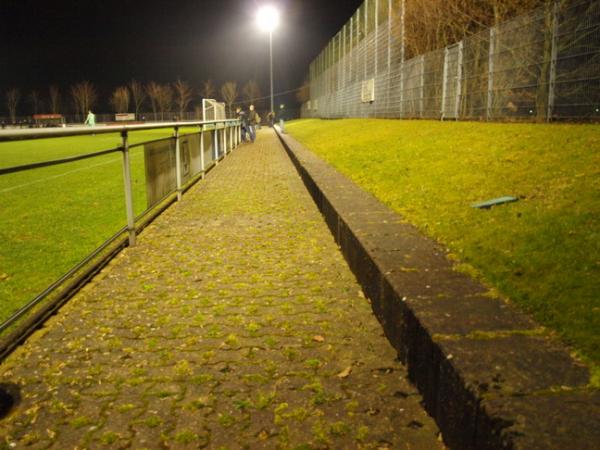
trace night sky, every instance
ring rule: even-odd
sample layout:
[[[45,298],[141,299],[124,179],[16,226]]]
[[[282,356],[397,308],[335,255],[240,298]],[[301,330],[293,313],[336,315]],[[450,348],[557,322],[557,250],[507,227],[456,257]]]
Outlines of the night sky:
[[[55,0],[0,0],[0,98],[8,88],[19,87],[24,95],[33,88],[45,95],[50,84],[61,86],[64,97],[70,84],[89,79],[98,87],[101,98],[100,109],[107,109],[106,100],[114,87],[128,82],[133,78],[142,81],[172,82],[180,78],[199,88],[203,80],[212,79],[218,87],[226,80],[236,80],[240,86],[253,77],[258,81],[265,96],[269,93],[268,35],[256,29],[254,16],[260,4],[267,3],[260,0],[81,0],[77,1]],[[282,24],[274,33],[274,68],[275,92],[281,92],[299,87],[307,75],[309,63],[361,4],[362,0],[273,0],[268,2],[280,8]]]

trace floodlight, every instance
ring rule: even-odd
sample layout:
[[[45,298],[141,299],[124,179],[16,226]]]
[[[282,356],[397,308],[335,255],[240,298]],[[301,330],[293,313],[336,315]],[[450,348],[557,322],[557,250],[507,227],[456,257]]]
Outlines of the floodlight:
[[[259,28],[264,31],[271,32],[278,26],[279,22],[279,13],[276,8],[271,5],[265,5],[258,10],[256,18],[256,22]]]

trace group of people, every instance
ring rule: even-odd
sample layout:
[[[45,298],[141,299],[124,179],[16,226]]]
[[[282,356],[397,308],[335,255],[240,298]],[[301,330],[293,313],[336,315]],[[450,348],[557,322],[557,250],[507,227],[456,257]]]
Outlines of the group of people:
[[[238,106],[236,109],[236,114],[241,124],[241,133],[242,139],[245,143],[248,139],[253,143],[256,138],[256,128],[260,129],[261,119],[255,109],[254,105],[250,105],[247,113],[242,109],[244,108]],[[269,112],[267,116],[269,127],[273,127],[274,121],[274,112]]]

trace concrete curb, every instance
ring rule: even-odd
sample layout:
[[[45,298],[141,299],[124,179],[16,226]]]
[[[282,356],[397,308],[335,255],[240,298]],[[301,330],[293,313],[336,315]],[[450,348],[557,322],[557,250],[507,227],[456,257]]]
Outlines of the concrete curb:
[[[288,135],[276,132],[326,221],[352,270],[361,284],[386,335],[408,368],[410,378],[420,390],[427,410],[435,418],[449,447],[459,449],[600,449],[600,392],[588,389],[590,377],[588,368],[572,358],[567,349],[509,303],[490,296],[487,288],[463,273],[456,272],[439,244],[425,237],[398,215],[316,156]]]

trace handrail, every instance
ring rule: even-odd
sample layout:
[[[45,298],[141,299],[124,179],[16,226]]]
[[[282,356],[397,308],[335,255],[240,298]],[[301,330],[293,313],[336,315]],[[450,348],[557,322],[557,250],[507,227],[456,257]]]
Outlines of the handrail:
[[[199,160],[200,166],[194,176],[203,178],[208,169],[204,157],[204,141],[202,137],[204,133],[211,133],[213,137],[211,161],[215,165],[242,142],[241,122],[237,119],[222,119],[209,121],[184,121],[127,125],[116,125],[89,127],[83,126],[50,129],[0,130],[0,142],[114,133],[120,133],[121,144],[113,148],[57,159],[4,168],[0,168],[0,176],[13,173],[93,158],[117,152],[122,153],[123,184],[127,224],[95,250],[34,298],[18,309],[6,320],[0,324],[0,335],[12,326],[77,273],[83,270],[85,277],[93,272],[94,268],[84,269],[97,257],[126,232],[129,236],[128,245],[134,246],[138,229],[136,225],[140,219],[157,208],[171,195],[176,194],[175,201],[181,200],[183,194],[191,180],[185,182],[182,175],[183,168],[180,144],[181,139],[187,136],[197,134],[201,136],[197,145],[200,145]],[[130,148],[170,139],[174,140],[175,144],[174,148],[177,164],[175,169],[177,181],[175,191],[171,191],[165,198],[147,208],[141,216],[134,217],[130,155]],[[154,129],[173,129],[175,133],[171,137],[147,140],[129,146],[129,132]],[[61,304],[62,294],[59,299],[53,300],[48,308],[42,308],[44,312]],[[198,127],[194,132],[180,134],[180,129],[191,127]],[[111,256],[102,257],[103,265]],[[3,354],[3,347],[0,341],[0,358]],[[29,331],[24,329],[20,335],[25,336]],[[77,290],[78,286],[68,289]]]
[[[222,120],[204,121],[187,121],[167,122],[147,124],[125,125],[116,125],[96,126],[92,127],[86,126],[77,126],[73,127],[59,128],[0,130],[0,142],[19,140],[24,140],[50,138],[65,137],[84,135],[118,133],[143,130],[147,130],[169,128],[179,128],[191,126],[196,126],[203,127],[207,125],[213,125],[217,128],[219,124],[239,125],[239,119],[220,119]]]

